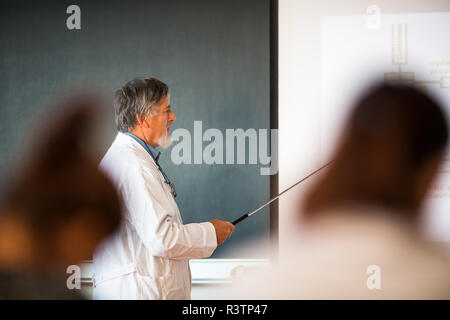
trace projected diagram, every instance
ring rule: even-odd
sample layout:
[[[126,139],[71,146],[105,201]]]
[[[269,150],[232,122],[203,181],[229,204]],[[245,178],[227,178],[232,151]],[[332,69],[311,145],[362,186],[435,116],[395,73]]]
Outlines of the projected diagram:
[[[321,153],[325,159],[333,148],[334,138],[343,124],[350,107],[349,101],[353,101],[366,85],[375,80],[390,84],[403,84],[412,85],[439,98],[446,110],[446,114],[450,122],[450,42],[446,41],[448,31],[450,27],[450,13],[429,13],[425,14],[402,14],[384,15],[380,29],[374,30],[365,27],[366,16],[329,16],[321,18],[321,122],[323,126],[321,130]],[[450,173],[450,148],[447,152],[440,173]]]
[[[428,85],[438,85],[442,89],[450,89],[450,76],[440,76],[440,78],[436,80],[415,80],[415,72],[407,72],[402,70],[402,66],[406,66],[408,63],[408,24],[392,24],[392,65],[399,67],[397,72],[384,72],[384,79],[385,83],[394,84],[399,84],[401,83],[424,87]]]
[[[384,72],[384,82],[388,84],[407,84],[420,87],[425,91],[429,85],[439,86],[440,89],[450,89],[450,76],[440,76],[440,78],[435,80],[415,80],[415,72],[402,71],[402,66],[408,65],[408,24],[392,24],[392,65],[398,67],[398,71],[394,72]],[[450,170],[446,170],[445,167],[438,172],[445,173],[450,173]],[[446,163],[450,162],[450,156],[443,159]]]
[[[394,84],[408,84],[421,87],[426,90],[426,86],[431,85],[436,85],[440,87],[440,89],[450,89],[450,76],[440,76],[440,78],[436,80],[415,80],[415,72],[402,71],[402,66],[406,66],[408,63],[408,24],[392,24],[392,65],[399,67],[397,72],[384,72],[384,79],[385,83]],[[440,173],[450,173],[450,170],[442,169],[441,168]],[[443,159],[446,163],[450,161],[450,156]]]
[[[380,28],[376,29],[367,28],[367,15],[331,16],[321,17],[320,26],[321,45],[320,58],[320,106],[321,154],[324,161],[329,158],[339,132],[351,107],[350,101],[354,101],[363,90],[375,80],[389,84],[407,84],[415,86],[429,93],[441,103],[450,122],[450,44],[448,37],[450,26],[450,12],[385,14],[381,18]],[[426,231],[431,239],[450,242],[450,147],[446,152],[444,160],[423,207],[428,212],[426,220]]]

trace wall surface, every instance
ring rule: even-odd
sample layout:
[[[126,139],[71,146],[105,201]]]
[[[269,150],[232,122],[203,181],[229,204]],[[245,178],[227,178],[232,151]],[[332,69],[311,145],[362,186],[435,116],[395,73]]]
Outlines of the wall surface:
[[[366,15],[368,19],[369,6],[377,5],[383,20],[383,14],[434,12],[450,12],[450,2],[445,0],[424,1],[390,0],[373,1],[369,0],[354,1],[350,0],[334,1],[328,0],[314,1],[292,0],[279,0],[279,142],[279,156],[280,160],[279,181],[280,192],[326,163],[321,144],[321,82],[321,38],[320,27],[321,17],[332,16]],[[291,237],[292,231],[299,228],[298,217],[304,191],[313,183],[315,178],[311,178],[293,191],[280,199],[280,224],[279,228],[280,238],[280,253],[282,258],[289,258],[290,253],[284,250]],[[342,46],[346,45],[346,39],[341,39]],[[446,36],[447,31],[443,31],[443,42]],[[336,87],[341,84],[336,81]],[[366,61],[369,66],[371,61]]]
[[[260,164],[250,164],[247,144],[245,164],[237,164],[237,151],[231,164],[207,164],[200,158],[200,164],[194,164],[194,144],[200,145],[200,156],[210,142],[202,139],[205,131],[210,128],[218,129],[225,139],[226,129],[270,129],[269,85],[269,0],[227,0],[215,1],[199,0],[181,1],[177,0],[157,1],[132,0],[128,1],[76,1],[81,13],[81,29],[69,30],[65,24],[71,15],[65,12],[72,3],[68,1],[14,1],[2,7],[0,23],[0,106],[2,113],[0,120],[0,169],[4,178],[14,163],[27,153],[19,153],[21,145],[34,139],[29,132],[30,124],[49,117],[47,106],[63,95],[81,89],[95,90],[103,93],[111,102],[114,91],[133,78],[144,76],[157,77],[169,85],[171,92],[171,103],[177,119],[171,130],[186,129],[190,135],[190,160],[178,165],[173,161],[172,150],[176,145],[162,153],[160,163],[175,186],[178,194],[177,200],[185,223],[207,221],[215,218],[231,221],[269,199],[269,176],[260,175]],[[269,209],[242,223],[230,239],[214,253],[214,257],[251,258],[252,252],[236,251],[246,243],[256,241],[267,244],[269,237]],[[104,115],[104,144],[98,152],[100,158],[116,135],[112,107],[111,112]],[[194,129],[194,120],[202,127],[197,133]],[[226,142],[223,140],[223,159],[226,159]]]

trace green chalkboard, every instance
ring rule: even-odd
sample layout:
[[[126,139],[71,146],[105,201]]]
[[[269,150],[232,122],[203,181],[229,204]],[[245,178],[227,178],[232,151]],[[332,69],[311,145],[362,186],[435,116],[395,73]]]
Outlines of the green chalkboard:
[[[171,130],[187,129],[194,141],[194,121],[202,121],[202,132],[215,127],[225,135],[226,129],[270,129],[270,0],[239,0],[81,1],[15,1],[2,6],[0,24],[1,51],[0,56],[0,102],[2,114],[0,118],[0,163],[3,176],[17,157],[16,150],[23,142],[32,138],[27,130],[29,118],[46,118],[45,106],[70,90],[90,84],[103,90],[105,95],[112,98],[114,91],[133,78],[140,76],[151,76],[159,78],[170,86],[172,106],[177,118]],[[161,161],[164,170],[175,183],[178,195],[177,201],[185,223],[206,221],[215,218],[231,221],[268,200],[270,195],[270,176],[260,174],[261,164],[249,164],[249,153],[244,164],[194,164],[192,144],[192,163],[175,164],[171,157],[172,147],[162,152]],[[268,244],[269,240],[269,208],[240,224],[233,235],[215,252],[213,257],[246,258],[260,258],[252,253],[239,250],[246,244],[255,241]],[[81,11],[80,29],[68,30],[67,19],[71,16],[65,10],[74,3]],[[110,114],[104,116],[109,144],[116,135],[112,106]],[[209,142],[200,142],[204,148]]]

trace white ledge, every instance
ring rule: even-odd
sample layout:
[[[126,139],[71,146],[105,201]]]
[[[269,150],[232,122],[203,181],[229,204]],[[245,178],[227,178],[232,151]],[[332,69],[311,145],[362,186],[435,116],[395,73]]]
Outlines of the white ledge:
[[[230,283],[232,279],[238,277],[246,268],[263,267],[269,265],[269,259],[191,259],[190,264],[193,284],[207,284]],[[82,261],[79,265],[81,269],[81,282],[87,284],[92,284],[92,278],[94,271],[92,261]]]

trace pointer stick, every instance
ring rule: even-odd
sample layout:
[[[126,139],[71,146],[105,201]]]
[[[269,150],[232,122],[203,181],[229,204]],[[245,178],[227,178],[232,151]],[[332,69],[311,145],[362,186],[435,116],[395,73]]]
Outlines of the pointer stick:
[[[268,205],[279,198],[282,195],[296,186],[300,183],[307,179],[321,170],[328,166],[332,161],[330,161],[330,162],[318,169],[288,188],[273,198],[256,209],[244,215],[232,222],[233,226],[239,223],[252,215]]]

